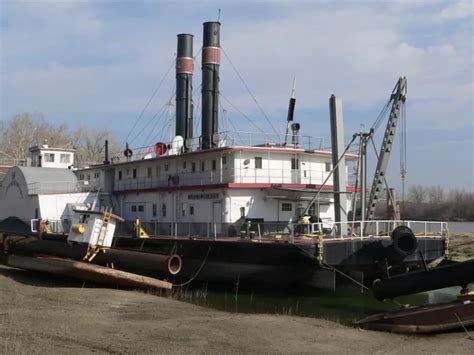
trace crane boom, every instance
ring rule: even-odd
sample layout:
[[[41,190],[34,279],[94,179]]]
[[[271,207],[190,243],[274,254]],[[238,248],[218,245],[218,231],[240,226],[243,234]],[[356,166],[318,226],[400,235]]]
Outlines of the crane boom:
[[[374,220],[376,203],[385,183],[385,177],[392,149],[392,147],[396,130],[402,110],[403,105],[405,104],[407,88],[407,82],[406,77],[400,77],[395,87],[392,92],[390,99],[392,105],[380,151],[372,185],[370,193],[369,202],[367,206],[367,220]]]

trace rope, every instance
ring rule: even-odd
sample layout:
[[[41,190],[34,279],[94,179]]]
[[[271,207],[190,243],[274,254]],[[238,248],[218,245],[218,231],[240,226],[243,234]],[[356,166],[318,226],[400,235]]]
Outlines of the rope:
[[[175,59],[173,59],[172,63],[160,81],[158,85],[155,89],[153,93],[144,107],[135,122],[131,129],[127,135],[123,143],[127,142],[128,139],[131,134],[136,127],[139,121],[140,121],[144,114],[146,110],[161,87],[163,83],[167,77],[172,68],[174,67],[175,63]]]
[[[190,280],[180,284],[174,284],[171,286],[178,287],[182,287],[187,285],[193,281],[198,276],[205,264],[209,255],[211,249],[211,245],[210,243],[208,250],[204,259],[197,271]]]
[[[252,98],[259,109],[269,124],[276,135],[278,137],[278,133],[268,117],[258,102],[256,98],[252,93],[250,89],[241,75],[223,48],[221,46],[221,49],[224,54],[224,55],[229,62],[231,66],[243,84],[249,94]]]

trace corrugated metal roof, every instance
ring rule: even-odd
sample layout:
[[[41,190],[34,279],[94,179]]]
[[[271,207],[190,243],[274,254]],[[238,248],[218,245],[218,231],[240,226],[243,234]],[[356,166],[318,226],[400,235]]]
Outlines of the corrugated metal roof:
[[[61,193],[76,192],[77,190],[78,181],[76,175],[71,170],[67,169],[36,167],[17,167],[12,168],[21,172],[25,180],[29,194],[56,193]]]

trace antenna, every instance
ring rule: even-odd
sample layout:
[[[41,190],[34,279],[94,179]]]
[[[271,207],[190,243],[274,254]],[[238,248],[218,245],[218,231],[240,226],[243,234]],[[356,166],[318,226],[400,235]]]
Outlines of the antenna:
[[[217,22],[221,21],[220,20],[221,10],[222,9],[218,8],[218,15]]]

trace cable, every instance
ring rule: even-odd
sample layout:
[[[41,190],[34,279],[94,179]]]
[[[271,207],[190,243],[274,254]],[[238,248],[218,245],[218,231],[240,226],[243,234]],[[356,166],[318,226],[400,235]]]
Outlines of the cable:
[[[239,72],[223,48],[221,46],[221,49],[224,54],[224,55],[239,78],[248,92],[267,121],[278,138],[279,135],[277,131],[264,111],[258,102],[255,96],[253,95],[248,86]]]
[[[274,140],[270,137],[269,137],[267,133],[255,124],[251,118],[246,115],[233,104],[224,96],[220,93],[219,95],[231,106],[238,112],[248,120],[251,125],[252,125],[258,130],[262,133],[268,138],[272,141]]]
[[[203,268],[206,262],[211,250],[211,243],[208,248],[208,250],[204,259],[197,271],[189,280],[183,283],[179,284],[174,284],[171,286],[176,287],[182,287],[187,285],[193,281],[199,275]]]
[[[158,85],[149,99],[145,106],[142,110],[131,129],[127,135],[123,143],[127,142],[128,139],[130,135],[133,131],[143,116],[146,110],[155,96],[158,91],[167,77],[172,68],[174,67],[175,63],[175,59],[173,59],[173,61],[171,65],[168,69],[165,74],[160,81]]]

